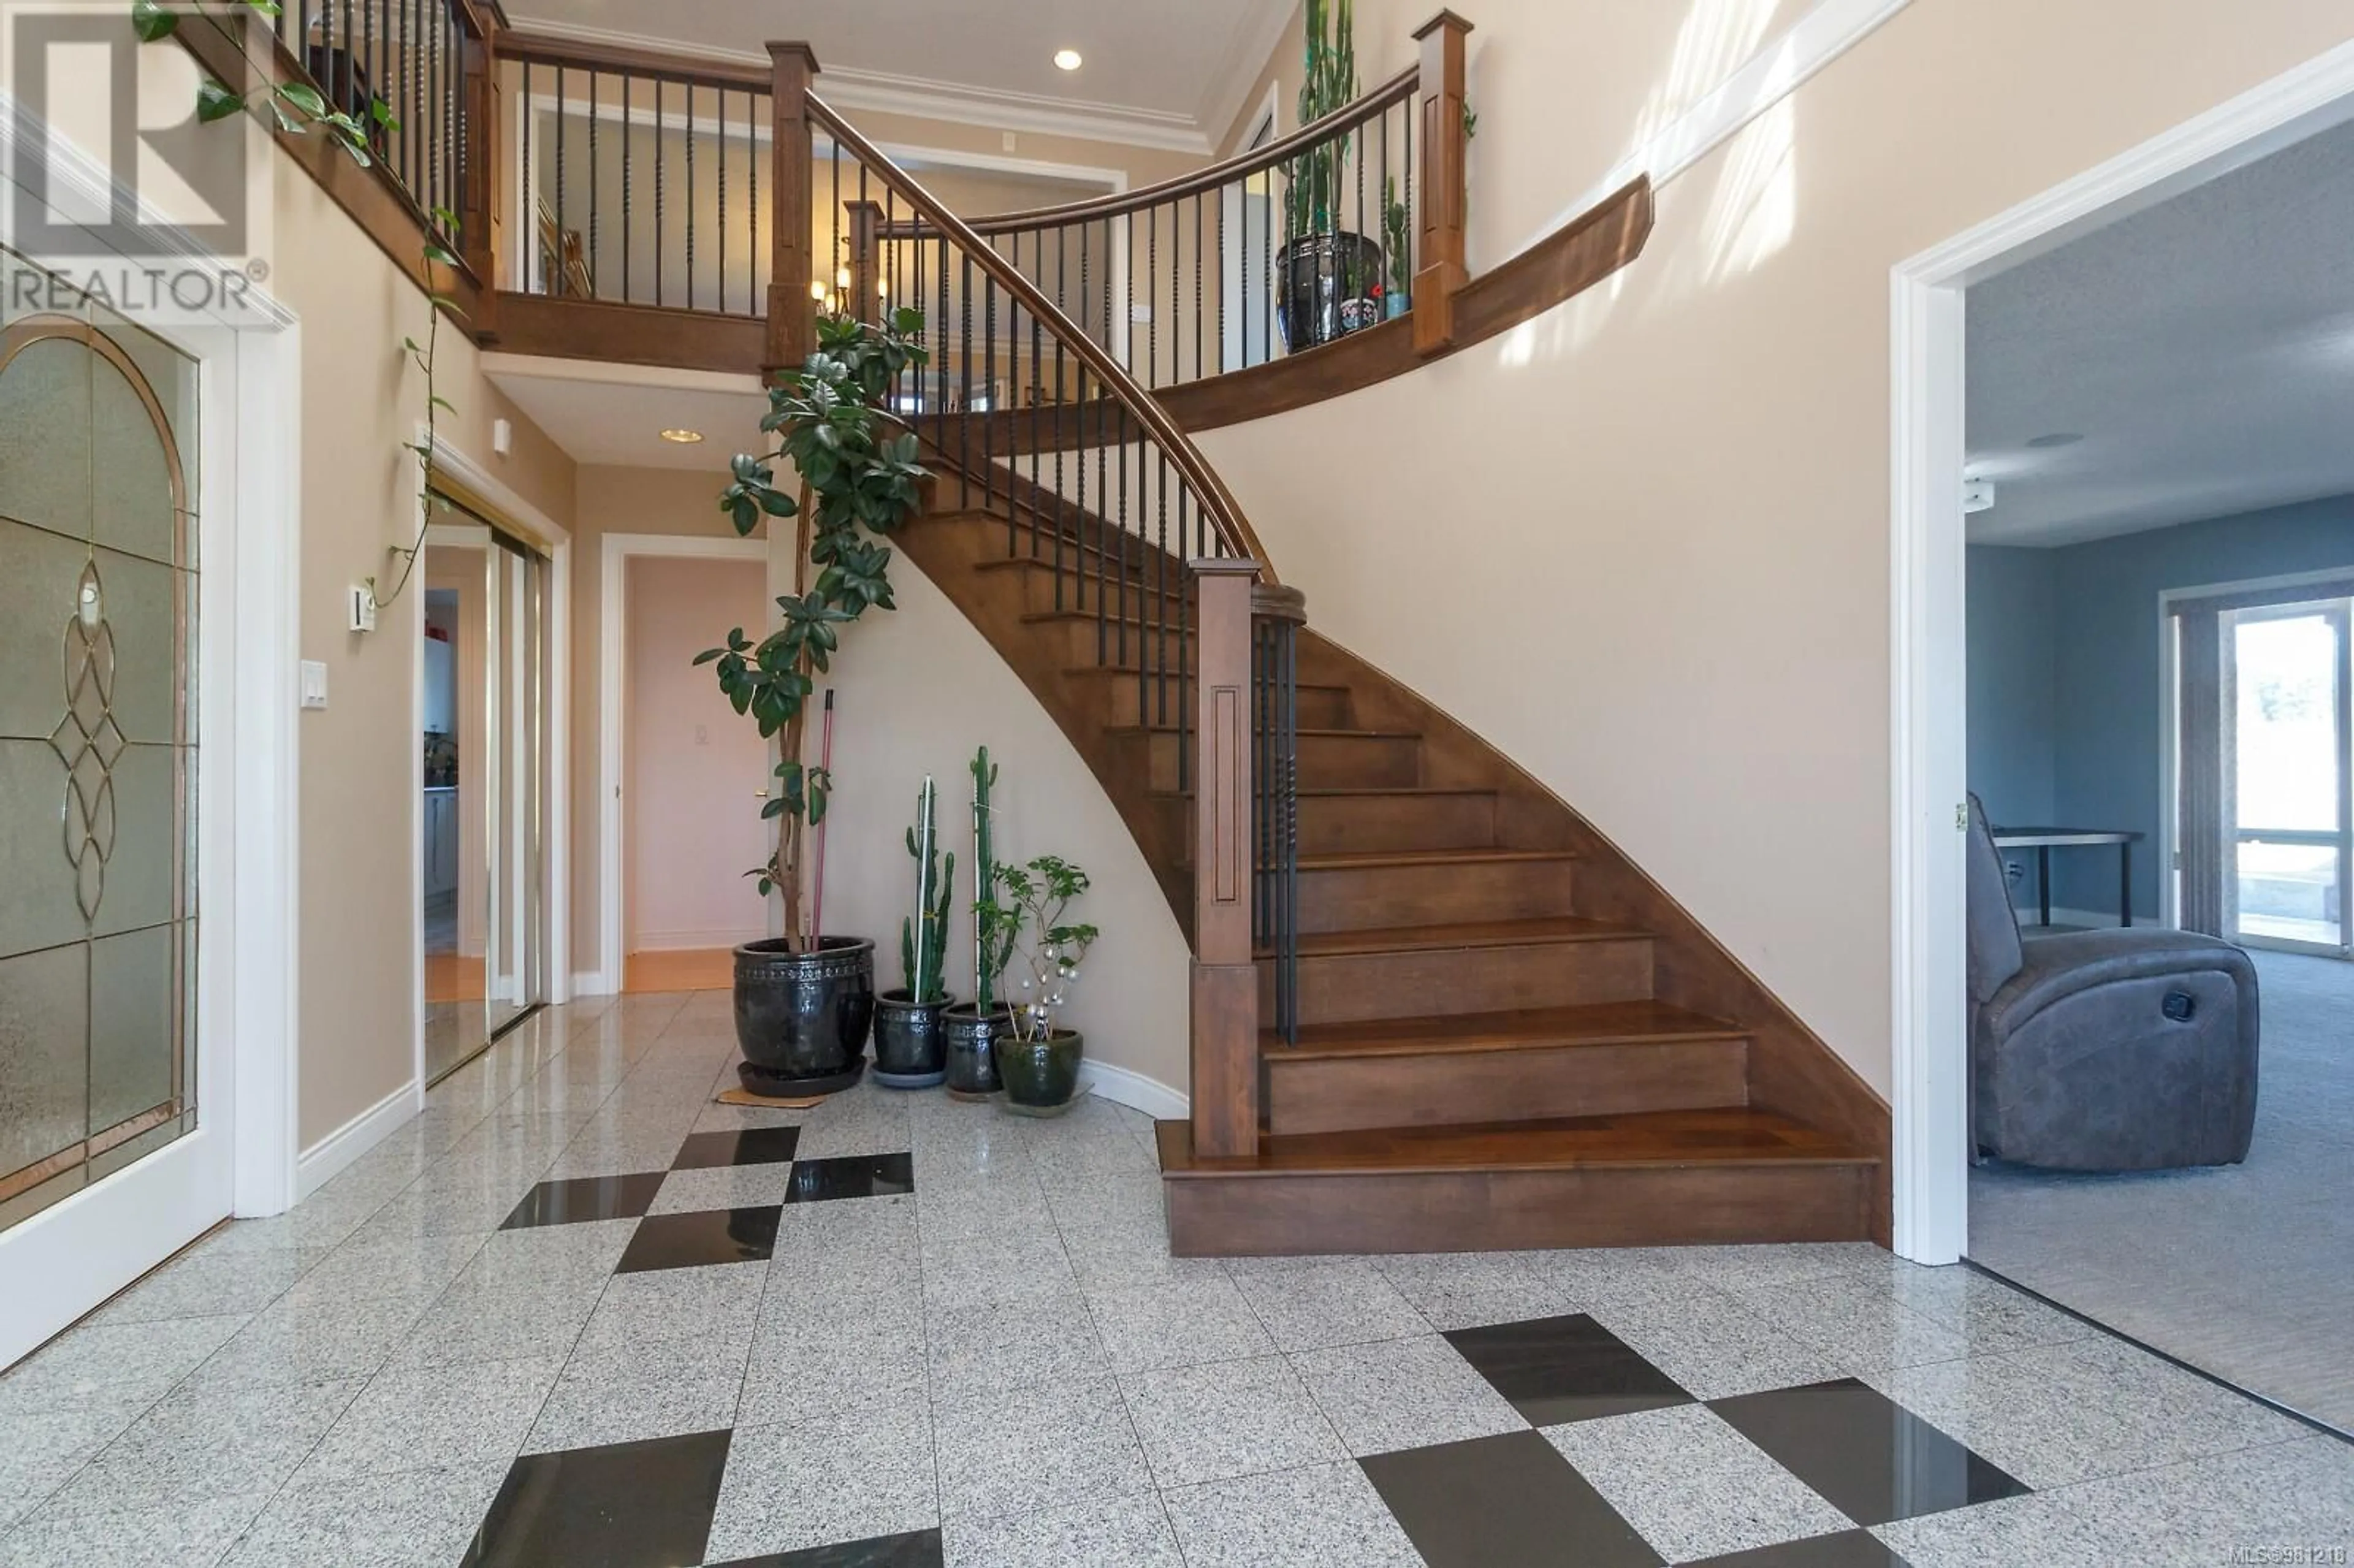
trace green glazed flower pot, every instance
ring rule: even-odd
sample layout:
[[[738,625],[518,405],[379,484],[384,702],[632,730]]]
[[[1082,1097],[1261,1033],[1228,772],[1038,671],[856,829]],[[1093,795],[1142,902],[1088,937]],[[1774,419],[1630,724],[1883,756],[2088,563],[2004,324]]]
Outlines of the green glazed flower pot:
[[[998,1072],[1004,1087],[1004,1108],[1015,1114],[1044,1117],[1058,1115],[1068,1108],[1077,1096],[1079,1068],[1084,1054],[1084,1037],[1078,1031],[1058,1030],[1040,1039],[1024,1041],[1007,1032],[999,1038],[996,1049]]]

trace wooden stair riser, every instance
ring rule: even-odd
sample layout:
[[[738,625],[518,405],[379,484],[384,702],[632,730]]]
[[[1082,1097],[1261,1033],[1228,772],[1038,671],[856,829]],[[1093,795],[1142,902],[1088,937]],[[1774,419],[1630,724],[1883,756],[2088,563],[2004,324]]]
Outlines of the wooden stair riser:
[[[1103,729],[1136,728],[1164,715],[1173,720],[1183,705],[1197,699],[1190,672],[1140,672],[1134,668],[1081,666],[1066,670],[1063,677],[1075,703]],[[1348,692],[1335,688],[1301,688],[1299,694],[1300,723],[1307,727],[1346,728],[1352,725]]]
[[[1291,1174],[1169,1179],[1163,1184],[1172,1254],[1180,1256],[1338,1255],[1672,1245],[1850,1240],[1864,1234],[1869,1185],[1878,1179],[1876,1160],[1797,1164],[1726,1160],[1687,1166]]]
[[[1421,794],[1303,795],[1299,801],[1300,851],[1305,854],[1483,848],[1496,843],[1496,796],[1469,791]]]
[[[1333,1057],[1294,1053],[1271,1045],[1265,1054],[1267,1129],[1278,1134],[1494,1122],[1746,1105],[1747,1042],[1734,1039],[1522,1046],[1488,1051]]]
[[[1077,607],[1026,623],[1044,643],[1050,657],[1066,668],[1121,667],[1133,675],[1140,668],[1154,672],[1191,671],[1195,665],[1194,638],[1190,627],[1181,632],[1173,618],[1163,627],[1139,617],[1137,605],[1131,600],[1123,618],[1108,599],[1099,620],[1090,600],[1088,606]]]
[[[1410,787],[1418,780],[1418,741],[1413,736],[1301,734],[1299,740],[1299,784],[1305,789],[1352,786]],[[1154,730],[1149,735],[1149,787],[1155,791],[1172,791],[1192,786],[1193,779],[1179,777],[1179,736],[1172,730]],[[1200,758],[1193,737],[1184,742],[1188,774]]]
[[[1339,868],[1301,868],[1299,894],[1299,928],[1305,932],[1328,932],[1473,921],[1505,920],[1566,916],[1575,913],[1573,892],[1575,861],[1566,858],[1429,863]]]
[[[1652,992],[1652,942],[1643,935],[1571,941],[1347,954],[1304,954],[1299,962],[1299,1021],[1305,1024],[1562,1006],[1646,999]],[[1259,991],[1261,1027],[1274,1026],[1275,986],[1273,960],[1261,959]]]
[[[1082,590],[1076,577],[1067,570],[1057,572],[1051,560],[1038,561],[992,553],[976,565],[981,574],[1002,574],[1018,585],[1020,613],[1041,614],[1078,609]],[[1158,601],[1170,623],[1173,625],[1180,615],[1179,601],[1184,597],[1182,583],[1158,583],[1133,577],[1129,588],[1130,614],[1142,614],[1147,605]],[[1097,587],[1091,577],[1085,586],[1086,602],[1091,610]],[[1184,612],[1190,620],[1190,608]]]

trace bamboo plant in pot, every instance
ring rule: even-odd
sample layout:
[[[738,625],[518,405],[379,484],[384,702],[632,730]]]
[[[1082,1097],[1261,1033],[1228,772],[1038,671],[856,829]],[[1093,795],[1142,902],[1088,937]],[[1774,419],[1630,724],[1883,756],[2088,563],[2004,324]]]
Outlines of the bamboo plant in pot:
[[[1344,132],[1313,146],[1283,164],[1286,181],[1282,197],[1285,239],[1277,255],[1277,313],[1288,350],[1296,354],[1377,321],[1383,250],[1376,238],[1340,228],[1352,133]],[[1353,0],[1305,0],[1303,78],[1297,100],[1298,122],[1305,126],[1354,101],[1360,92],[1353,43]]]
[[[807,703],[839,647],[840,630],[873,609],[894,609],[885,537],[918,510],[924,478],[915,435],[899,430],[886,406],[890,388],[907,368],[925,364],[921,313],[904,308],[879,324],[837,316],[817,322],[817,348],[802,366],[776,378],[761,429],[778,443],[769,452],[737,454],[720,504],[739,535],[749,535],[763,519],[797,518],[795,591],[776,599],[782,624],[757,642],[739,627],[694,662],[715,665],[718,684],[737,713],[752,717],[764,738],[779,740],[775,789],[761,815],[778,823],[777,848],[767,863],[748,872],[762,896],[781,896],[785,936],[743,945],[735,951],[735,1014],[746,1088],[779,1097],[821,1095],[849,1086],[858,1077],[874,1008],[874,942],[822,931],[822,867],[804,919],[801,878],[804,830],[821,830],[832,781],[828,768],[805,763]],[[798,472],[798,497],[778,487],[775,468],[781,461]]]
[[[944,970],[955,865],[954,852],[947,853],[944,867],[938,845],[935,780],[927,776],[919,793],[917,824],[907,832],[907,847],[917,864],[915,912],[903,920],[901,944],[904,986],[878,998],[875,1033],[875,1082],[887,1087],[911,1089],[936,1086],[945,1077],[946,1044],[941,1018],[949,1002]]]
[[[993,899],[997,878],[991,796],[998,773],[984,745],[971,762],[973,838],[973,910],[975,927],[975,997],[971,1005],[949,1008],[942,1017],[947,1042],[946,1082],[951,1097],[967,1099],[987,1099],[1002,1087],[996,1059],[996,1044],[1012,1028],[1011,1013],[1002,993],[1002,976],[1011,959],[1018,929],[1005,924],[1005,911]]]
[[[1065,922],[1069,905],[1087,891],[1090,880],[1080,867],[1052,854],[1036,857],[1026,865],[1007,864],[997,869],[997,888],[1003,895],[1007,927],[1017,933],[1026,927],[1034,938],[1019,948],[1026,972],[1020,980],[1021,997],[1013,1009],[1011,1033],[997,1043],[998,1067],[1005,1090],[1004,1109],[1019,1114],[1053,1117],[1068,1108],[1076,1097],[1085,1040],[1081,1033],[1058,1023],[1084,956],[1099,934],[1096,926]]]

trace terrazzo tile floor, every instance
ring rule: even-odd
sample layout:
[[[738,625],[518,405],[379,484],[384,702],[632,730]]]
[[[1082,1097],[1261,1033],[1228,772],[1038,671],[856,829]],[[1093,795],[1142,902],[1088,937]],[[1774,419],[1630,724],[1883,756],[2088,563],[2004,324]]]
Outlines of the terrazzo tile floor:
[[[295,1564],[354,1568],[1341,1568],[1706,1563],[1797,1568],[1960,1564],[2342,1563],[2354,1544],[2354,1450],[1970,1272],[1916,1268],[1862,1244],[1214,1262],[1168,1257],[1147,1118],[1097,1099],[1054,1121],[864,1086],[802,1113],[719,1107],[734,1056],[726,996],[695,992],[550,1009],[433,1090],[425,1112],[286,1216],[228,1225],[0,1379],[0,1568]]]

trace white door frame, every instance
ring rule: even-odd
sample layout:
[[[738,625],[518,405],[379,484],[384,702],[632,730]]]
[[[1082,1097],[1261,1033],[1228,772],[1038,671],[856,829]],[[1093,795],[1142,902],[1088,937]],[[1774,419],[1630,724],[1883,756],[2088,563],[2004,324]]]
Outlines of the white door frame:
[[[299,318],[258,285],[198,325],[135,322],[198,362],[197,503],[199,542],[197,794],[195,853],[200,900],[194,1031],[197,1127],[172,1143],[0,1233],[0,1277],[39,1287],[0,1289],[0,1369],[18,1360],[225,1217],[280,1213],[294,1201],[297,1147],[299,771],[298,709],[302,350]],[[122,210],[137,197],[100,162],[52,130],[48,149],[52,199],[76,210]],[[18,109],[0,93],[0,183],[13,167]],[[156,235],[192,266],[217,262],[181,234]],[[266,138],[249,131],[249,156],[271,157]]]
[[[633,556],[770,562],[770,543],[760,537],[610,534],[603,536],[599,650],[599,928],[598,991],[616,995],[622,988],[626,962],[623,883],[625,815],[621,795],[624,774],[627,564]],[[771,564],[769,587],[771,597],[778,591]]]
[[[1892,993],[1893,1242],[1899,1255],[1928,1265],[1953,1262],[1967,1249],[1967,1156],[1964,904],[1966,670],[1964,649],[1964,291],[1969,285],[2354,115],[2354,42],[2340,46],[1892,269]]]

